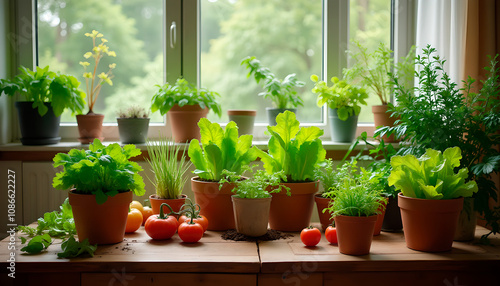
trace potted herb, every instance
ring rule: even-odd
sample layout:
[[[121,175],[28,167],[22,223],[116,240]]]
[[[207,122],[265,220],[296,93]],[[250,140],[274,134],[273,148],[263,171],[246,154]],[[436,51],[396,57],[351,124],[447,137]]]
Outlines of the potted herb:
[[[149,164],[154,175],[154,180],[150,179],[155,188],[155,193],[149,197],[152,209],[154,214],[160,214],[160,205],[167,203],[175,212],[179,212],[181,206],[185,203],[186,195],[182,194],[187,179],[184,175],[191,165],[190,162],[186,162],[186,158],[184,152],[180,153],[181,146],[170,142],[164,138],[160,137],[158,141],[147,141],[147,149],[149,157],[146,160]],[[163,212],[168,213],[169,211],[165,206]]]
[[[330,191],[332,191],[337,181],[335,175],[337,170],[333,165],[333,161],[327,158],[320,168],[315,169],[315,180],[318,180],[321,184],[323,188],[323,192],[318,192],[314,197],[320,221],[323,231],[325,231],[327,227],[333,223],[333,218],[327,208],[334,198],[330,196],[334,194]]]
[[[392,88],[390,74],[396,74],[400,80],[400,82],[404,84],[409,88],[413,86],[415,49],[412,47],[407,56],[403,58],[396,64],[394,64],[393,53],[384,43],[380,43],[377,49],[370,53],[367,48],[360,44],[360,42],[353,41],[353,48],[349,49],[348,53],[352,60],[353,64],[351,67],[343,70],[343,77],[349,82],[358,84],[367,88],[371,93],[376,95],[380,101],[380,105],[373,105],[372,110],[374,117],[375,127],[384,126],[394,126],[394,122],[396,118],[389,109],[392,109],[391,98]],[[394,136],[389,137],[385,136],[383,138],[385,142],[395,142]]]
[[[223,179],[221,183],[231,182],[236,184],[235,188],[232,190],[235,194],[232,199],[234,214],[234,218],[237,232],[248,236],[257,237],[266,234],[268,225],[270,208],[272,197],[270,193],[279,193],[283,188],[288,191],[286,187],[279,183],[286,178],[283,171],[277,173],[269,174],[262,170],[258,170],[249,178],[241,181],[240,176],[233,176],[229,174],[228,179]]]
[[[197,169],[193,172],[198,176],[191,179],[191,184],[196,203],[201,206],[200,214],[206,216],[209,222],[208,230],[221,230],[234,229],[235,226],[231,198],[234,183],[228,183],[220,184],[220,181],[225,178],[224,171],[233,173],[237,176],[242,176],[244,171],[243,167],[256,159],[258,149],[252,145],[253,135],[242,135],[238,137],[238,129],[235,123],[231,121],[226,126],[224,130],[218,123],[213,123],[205,118],[201,118],[198,124],[201,135],[201,145],[197,139],[193,139],[190,143],[188,153],[191,161]]]
[[[149,123],[150,120],[149,115],[149,111],[142,107],[136,106],[132,106],[120,111],[119,110],[117,119],[120,141],[124,144],[140,144],[145,143],[148,135]]]
[[[281,184],[289,188],[292,196],[288,196],[282,192],[272,194],[273,198],[271,203],[270,218],[270,227],[275,230],[286,231],[300,231],[309,226],[314,204],[314,195],[318,190],[319,182],[315,180],[315,170],[320,162],[325,160],[326,152],[319,137],[323,134],[323,130],[315,126],[307,127],[301,127],[294,113],[288,110],[276,116],[277,126],[267,126],[268,132],[271,136],[268,142],[268,153],[258,149],[258,155],[264,164],[264,168],[268,174],[284,171],[286,178]]]
[[[3,92],[11,97],[17,93],[23,96],[24,101],[19,101],[15,104],[18,111],[20,127],[22,136],[21,141],[23,145],[36,145],[55,144],[60,141],[59,132],[60,116],[66,108],[70,109],[73,113],[80,113],[85,104],[84,98],[85,94],[79,88],[80,83],[75,77],[53,72],[49,70],[49,66],[42,68],[38,67],[35,71],[29,69],[22,66],[20,68],[21,73],[11,80],[4,79],[0,79],[0,96]]]
[[[392,170],[388,179],[389,186],[395,185],[396,189],[402,191],[399,195],[399,204],[401,212],[406,243],[409,248],[422,251],[433,252],[447,251],[451,249],[459,215],[463,207],[463,198],[471,196],[479,190],[475,181],[464,182],[468,176],[468,168],[460,168],[455,173],[455,168],[459,167],[462,156],[460,147],[452,147],[442,152],[431,149],[427,149],[423,155],[418,158],[413,155],[395,156],[391,158]]]
[[[254,57],[248,57],[242,60],[241,65],[245,65],[250,71],[246,77],[250,77],[253,73],[255,81],[259,84],[262,80],[265,91],[260,93],[259,96],[263,96],[265,98],[270,98],[275,106],[275,108],[266,108],[268,116],[269,125],[274,126],[276,125],[276,118],[278,114],[288,110],[296,113],[296,108],[299,106],[303,106],[303,101],[297,93],[296,89],[305,85],[305,83],[297,79],[295,73],[287,75],[284,79],[280,79],[266,67],[262,66],[261,62]]]
[[[329,124],[331,132],[332,141],[337,142],[352,142],[355,137],[357,126],[358,116],[361,109],[361,105],[367,105],[365,99],[368,99],[368,95],[365,89],[356,86],[348,83],[344,80],[340,80],[336,77],[331,78],[332,86],[329,87],[325,81],[319,81],[318,75],[312,75],[311,80],[316,83],[311,92],[318,94],[317,106],[321,107],[327,103],[328,111]]]
[[[85,33],[85,36],[92,38],[92,47],[91,51],[87,52],[83,55],[86,60],[92,58],[91,63],[87,61],[80,61],[79,64],[83,66],[84,70],[83,77],[85,78],[86,84],[89,112],[84,115],[76,115],[80,137],[79,140],[82,144],[89,144],[96,138],[103,141],[102,132],[102,126],[104,115],[100,114],[94,113],[94,107],[102,87],[105,84],[113,85],[112,79],[113,77],[112,70],[116,67],[115,63],[109,64],[107,72],[99,72],[98,68],[100,62],[104,56],[116,57],[116,53],[114,51],[110,51],[106,43],[108,42],[103,36],[103,34],[95,30],[90,33]],[[93,71],[91,72],[87,71],[88,66]]]
[[[80,241],[88,239],[91,244],[109,244],[121,242],[124,236],[129,207],[134,195],[141,196],[145,193],[143,180],[139,173],[143,170],[136,162],[130,161],[130,158],[140,155],[141,151],[133,145],[126,145],[122,148],[119,144],[115,143],[105,146],[96,138],[88,150],[72,149],[67,153],[58,153],[54,158],[54,168],[62,166],[63,170],[57,173],[53,180],[53,188],[63,190],[68,190],[69,202],[72,207],[77,234]]]
[[[151,111],[155,112],[159,110],[162,115],[167,114],[170,124],[175,142],[184,143],[193,139],[200,139],[200,131],[197,125],[198,121],[206,116],[210,110],[220,117],[221,115],[221,107],[216,98],[220,94],[203,88],[199,89],[192,85],[185,78],[178,78],[174,84],[165,83],[163,86],[156,85],[159,89],[154,95],[152,99]]]
[[[339,170],[339,180],[332,191],[333,195],[335,199],[330,206],[329,210],[334,218],[337,231],[339,250],[342,253],[352,255],[364,255],[369,253],[377,219],[377,215],[383,207],[380,189],[374,187],[374,181],[378,181],[372,177],[372,173],[362,168],[357,176],[358,168],[355,160],[353,163],[344,163]]]

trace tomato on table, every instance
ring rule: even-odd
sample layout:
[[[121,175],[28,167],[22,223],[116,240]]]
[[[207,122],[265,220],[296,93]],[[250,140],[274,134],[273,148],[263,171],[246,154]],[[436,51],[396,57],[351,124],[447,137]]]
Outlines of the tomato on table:
[[[178,226],[178,234],[182,241],[188,243],[193,243],[197,242],[202,238],[204,231],[202,225],[193,221],[189,219]]]
[[[338,244],[337,233],[337,232],[336,228],[332,226],[328,226],[326,230],[325,231],[325,236],[327,240],[330,244]]]
[[[142,213],[143,211],[143,205],[138,201],[132,201],[130,204],[130,208],[134,208],[138,210]]]
[[[300,236],[301,240],[305,245],[310,247],[315,246],[320,242],[321,238],[321,232],[316,228],[311,226],[307,228],[304,228],[301,232]]]
[[[195,219],[194,220],[195,223],[199,223],[203,228],[203,230],[205,233],[208,227],[208,221],[206,217],[198,214],[198,217]],[[178,219],[179,224],[180,226],[183,222],[188,221],[188,217],[190,220],[190,216],[186,215],[180,215]]]
[[[138,230],[142,224],[143,220],[143,218],[142,214],[139,209],[131,208],[128,213],[126,225],[125,233],[132,233]]]
[[[168,205],[164,203],[160,207],[160,215],[153,215],[148,218],[145,224],[145,231],[152,239],[159,240],[169,239],[176,233],[178,225],[177,219],[173,216],[165,215],[163,211],[163,205]]]
[[[153,215],[153,212],[151,208],[147,206],[143,207],[143,213],[142,211],[143,217],[143,223],[141,224],[145,225],[146,220],[152,215]]]

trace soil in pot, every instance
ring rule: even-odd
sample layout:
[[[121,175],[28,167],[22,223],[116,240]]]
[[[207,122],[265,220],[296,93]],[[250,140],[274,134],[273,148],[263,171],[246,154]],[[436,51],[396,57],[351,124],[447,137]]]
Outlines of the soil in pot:
[[[208,114],[209,110],[208,108],[203,109],[198,105],[185,105],[181,107],[175,104],[167,113],[168,120],[170,124],[172,130],[172,134],[175,142],[180,143],[185,143],[191,141],[192,139],[196,139],[200,140],[200,130],[198,124],[199,120],[204,117]]]
[[[358,115],[353,115],[349,117],[344,121],[339,119],[337,113],[337,109],[328,108],[328,115],[329,123],[331,134],[331,138],[333,142],[351,143],[355,138],[357,127]]]
[[[40,145],[57,144],[61,139],[59,135],[60,117],[55,117],[52,107],[50,103],[43,103],[48,109],[47,113],[43,116],[38,113],[38,109],[33,109],[32,106],[33,102],[16,102],[15,105],[18,111],[19,124],[22,137],[20,142],[24,145]]]
[[[182,194],[180,198],[176,199],[165,199],[159,198],[154,194],[155,195],[150,195],[149,199],[150,201],[153,214],[159,214],[160,212],[160,207],[162,203],[166,203],[171,207],[173,211],[178,212],[183,204],[184,204],[187,197],[186,195]],[[170,213],[170,209],[164,205],[163,210],[164,214],[166,214]],[[179,216],[175,215],[173,215],[177,218]]]
[[[80,137],[77,139],[83,144],[89,144],[93,142],[96,138],[103,142],[104,137],[102,137],[102,127],[104,115],[100,114],[91,113],[84,115],[76,115]]]
[[[276,126],[277,124],[276,119],[277,115],[286,111],[287,110],[288,110],[296,114],[297,114],[297,109],[278,108],[266,108],[266,110],[268,118],[268,124],[271,126]]]
[[[119,132],[120,140],[123,144],[140,144],[145,143],[147,138],[150,118],[117,118],[118,128]]]
[[[324,212],[323,213],[323,209],[327,208],[332,199],[328,198],[324,198],[321,194],[316,194],[314,197],[321,225],[323,231],[325,231],[327,227],[333,223],[333,219],[329,211],[328,210]]]
[[[232,197],[235,223],[237,232],[252,237],[257,237],[265,235],[268,229],[269,213],[271,201],[272,197],[266,198],[259,198],[257,199],[241,198],[234,195]]]
[[[75,224],[79,241],[83,241],[85,239],[89,239],[90,244],[113,244],[123,241],[128,213],[129,206],[133,198],[133,193],[129,190],[128,192],[120,193],[112,197],[108,197],[105,203],[100,205],[96,203],[95,195],[77,194],[69,191],[69,202],[72,207]]]
[[[364,255],[369,254],[373,237],[374,230],[377,217],[376,215],[366,217],[344,216],[340,215],[335,217],[335,224],[337,231],[338,245],[340,253],[351,255]]]
[[[228,110],[227,112],[230,121],[234,121],[237,125],[238,127],[238,131],[239,135],[243,135],[247,134],[252,135],[255,121],[256,114],[257,114],[256,110]]]

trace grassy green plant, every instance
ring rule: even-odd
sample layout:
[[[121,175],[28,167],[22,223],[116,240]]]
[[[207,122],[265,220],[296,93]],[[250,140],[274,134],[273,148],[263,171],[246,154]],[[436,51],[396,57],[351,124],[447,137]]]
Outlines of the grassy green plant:
[[[269,68],[262,66],[261,62],[255,57],[248,57],[242,60],[241,65],[246,65],[246,68],[250,70],[247,76],[248,78],[253,74],[258,85],[262,79],[263,83],[263,86],[266,91],[258,94],[260,96],[271,99],[275,106],[282,109],[289,108],[295,108],[299,106],[303,106],[303,101],[297,93],[296,88],[305,86],[305,83],[297,79],[295,73],[289,74],[283,79],[277,78],[274,73],[271,72]]]
[[[223,183],[235,183],[236,187],[232,191],[240,198],[245,198],[254,199],[271,197],[270,193],[276,193],[281,192],[284,188],[288,196],[292,195],[289,188],[279,183],[287,179],[283,171],[271,174],[267,174],[264,170],[258,170],[254,172],[252,169],[253,175],[249,178],[241,181],[241,177],[230,172],[225,172],[226,175],[224,179],[220,181],[220,185],[222,188]]]
[[[134,105],[124,109],[122,109],[118,111],[118,117],[121,118],[148,118],[150,114],[150,113],[146,108],[135,105]]]
[[[157,197],[163,199],[176,199],[180,197],[187,179],[184,175],[191,165],[186,159],[184,152],[181,153],[181,145],[178,145],[160,136],[158,141],[147,140],[147,150],[150,158],[145,160],[149,163],[154,174],[154,179],[149,179],[155,187]]]

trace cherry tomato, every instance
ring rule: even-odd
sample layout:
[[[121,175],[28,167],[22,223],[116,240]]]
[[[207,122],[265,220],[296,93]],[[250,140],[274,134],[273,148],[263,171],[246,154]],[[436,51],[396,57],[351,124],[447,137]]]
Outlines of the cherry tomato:
[[[168,239],[172,237],[176,233],[178,225],[177,219],[173,216],[165,216],[163,209],[163,205],[168,205],[164,203],[160,207],[160,215],[151,215],[147,220],[145,224],[145,230],[148,235],[153,239],[159,240]]]
[[[199,223],[203,228],[203,229],[205,233],[208,227],[208,220],[205,216],[201,215],[198,215],[198,218],[194,219],[195,224],[196,223]],[[188,220],[188,216],[186,215],[181,215],[178,219],[179,225]]]
[[[194,243],[199,241],[203,235],[204,231],[203,232],[203,227],[198,223],[194,223],[184,222],[179,226],[178,230],[178,234],[182,241],[188,243]]]
[[[332,226],[328,226],[326,230],[325,231],[325,236],[327,240],[330,244],[338,244],[337,233],[337,229]]]
[[[143,221],[143,216],[139,209],[131,208],[128,213],[128,215],[126,225],[125,233],[132,233],[138,230],[140,227]]]
[[[138,201],[132,201],[130,204],[130,208],[134,208],[139,210],[142,214],[143,212],[143,205]]]
[[[142,211],[143,217],[143,222],[142,224],[144,225],[147,219],[152,215],[153,215],[153,212],[151,208],[146,206],[143,209],[143,213]]]
[[[321,238],[321,233],[318,229],[311,226],[307,228],[304,228],[301,232],[300,237],[302,242],[307,246],[315,246],[320,242]]]

